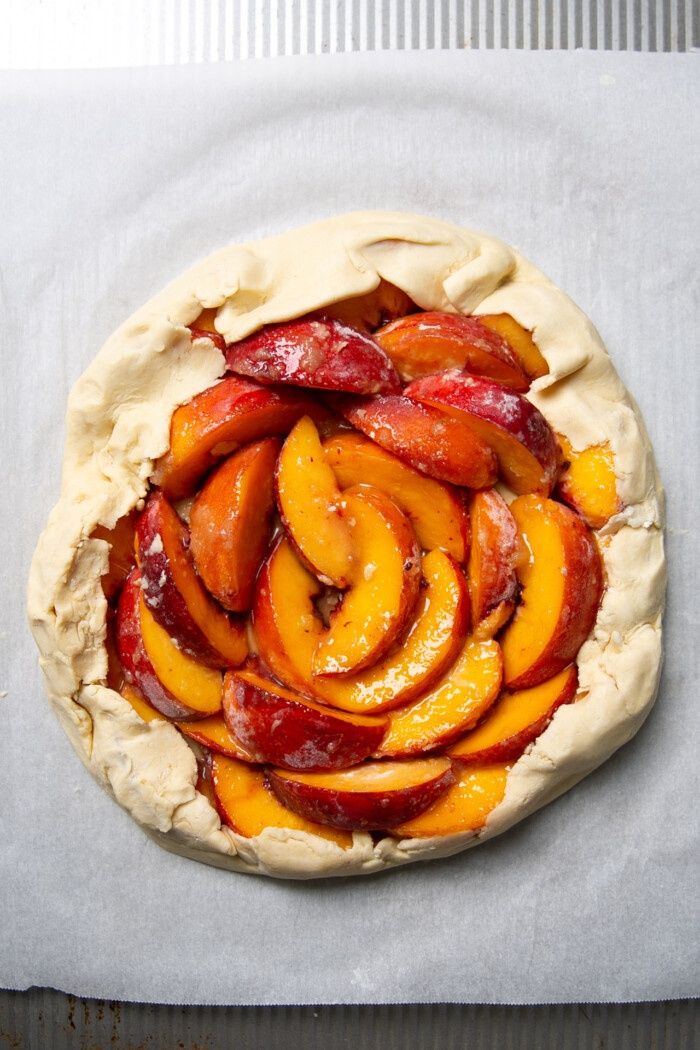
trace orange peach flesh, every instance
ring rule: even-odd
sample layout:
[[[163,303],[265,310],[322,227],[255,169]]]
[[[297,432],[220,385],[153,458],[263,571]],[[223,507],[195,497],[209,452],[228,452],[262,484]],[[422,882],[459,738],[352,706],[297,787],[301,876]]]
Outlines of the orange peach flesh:
[[[549,373],[549,365],[532,338],[532,334],[524,328],[508,314],[493,314],[491,315],[478,315],[477,319],[484,325],[506,340],[517,356],[523,369],[528,377],[533,380]]]
[[[613,455],[608,443],[591,446],[581,452],[575,452],[567,439],[562,434],[558,436],[566,466],[560,471],[557,491],[560,497],[575,509],[590,528],[600,529],[622,508],[618,494]]]
[[[238,612],[248,609],[252,601],[255,579],[266,550],[270,522],[274,505],[273,474],[280,443],[278,438],[268,438],[244,447],[224,461],[209,478],[192,506],[190,518],[190,547],[198,573],[210,593],[228,610]]]
[[[419,542],[424,550],[442,549],[461,563],[466,559],[469,545],[469,522],[459,492],[446,484],[421,473],[365,436],[357,433],[340,433],[323,441],[324,453],[342,490],[358,484],[366,484],[378,488],[390,496],[411,522]]]
[[[478,831],[484,826],[489,815],[504,798],[507,776],[511,766],[504,763],[495,763],[486,766],[468,767],[458,774],[458,779],[437,802],[411,821],[405,822],[390,829],[391,834],[402,839],[439,837],[469,831]]]
[[[211,766],[211,775],[220,815],[225,823],[235,831],[245,837],[259,836],[267,827],[302,831],[320,836],[334,842],[343,849],[352,847],[352,833],[332,829],[307,820],[283,806],[266,785],[263,769],[223,755],[213,755]]]
[[[574,699],[578,680],[576,669],[573,665],[537,686],[513,692],[503,692],[481,723],[466,734],[449,749],[449,757],[467,764],[515,759],[546,727],[557,707]]]
[[[455,662],[441,681],[429,692],[408,706],[389,712],[390,725],[384,740],[374,754],[374,758],[409,756],[443,747],[450,743],[461,733],[476,723],[495,701],[500,691],[503,664],[500,648],[496,642],[469,639]]]
[[[379,490],[361,486],[343,492],[341,505],[350,527],[357,560],[351,586],[332,615],[329,628],[320,641],[312,661],[312,672],[318,675],[348,674],[360,671],[383,656],[403,629],[414,609],[420,589],[420,552],[412,527],[390,498]]]
[[[318,577],[339,588],[345,588],[353,577],[356,562],[352,533],[335,476],[324,455],[317,429],[309,417],[303,417],[295,425],[285,442],[279,457],[275,478],[277,502],[283,523],[302,559]]]
[[[519,689],[536,685],[557,673],[572,661],[593,626],[602,590],[602,568],[595,540],[577,515],[562,504],[534,495],[520,496],[509,507],[531,556],[518,569],[522,589],[520,603],[513,618],[500,634],[500,641],[504,658],[504,688]]]
[[[347,677],[315,678],[311,670],[313,655],[324,632],[324,627],[312,603],[319,589],[317,582],[301,565],[288,543],[283,542],[276,549],[263,571],[255,611],[255,625],[261,656],[276,676],[288,686],[342,710],[360,713],[378,713],[407,702],[429,686],[450,665],[460,649],[466,633],[468,618],[468,603],[464,578],[452,561],[441,551],[430,552],[423,560],[422,569],[427,586],[421,590],[412,623],[406,634],[386,656],[364,671]]]
[[[218,334],[215,325],[218,312],[218,308],[204,308],[190,327],[195,330],[207,332],[214,334]]]
[[[148,657],[158,678],[166,689],[178,700],[197,713],[209,715],[221,710],[223,677],[220,671],[205,666],[183,652],[175,645],[165,629],[158,624],[148,609],[141,593],[139,605],[142,639]]]

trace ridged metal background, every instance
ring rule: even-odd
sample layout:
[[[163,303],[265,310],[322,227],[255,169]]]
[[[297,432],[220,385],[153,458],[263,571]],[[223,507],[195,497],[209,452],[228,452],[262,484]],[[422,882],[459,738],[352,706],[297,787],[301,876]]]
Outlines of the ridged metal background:
[[[89,68],[215,62],[268,56],[393,49],[485,48],[630,50],[684,52],[700,46],[700,10],[696,0],[453,0],[156,0],[0,0],[0,69]],[[0,991],[0,1047],[49,1050],[119,1048],[125,1050],[169,1050],[174,1047],[213,1050],[235,1047],[322,1050],[335,1047],[434,1050],[582,1050],[587,1047],[621,1050],[690,1050],[700,1046],[697,1001],[632,1004],[589,1004],[533,1007],[433,1005],[248,1008],[170,1007],[79,999],[49,989],[32,989],[24,993]]]
[[[699,1032],[697,1001],[615,1005],[589,1004],[542,1007],[498,1007],[446,1005],[278,1007],[167,1007],[81,999],[38,988],[20,996],[0,992],[0,1045],[28,1050],[101,1050],[112,1047],[122,1050],[229,1050],[234,1047],[249,1050],[330,1050],[341,1047],[348,1050],[532,1050],[691,1050],[698,1047]]]
[[[52,0],[4,0],[0,5],[0,68],[90,68],[227,61],[252,57],[392,49],[434,49],[447,48],[590,49],[682,52],[700,46],[699,0],[534,0],[290,0]]]

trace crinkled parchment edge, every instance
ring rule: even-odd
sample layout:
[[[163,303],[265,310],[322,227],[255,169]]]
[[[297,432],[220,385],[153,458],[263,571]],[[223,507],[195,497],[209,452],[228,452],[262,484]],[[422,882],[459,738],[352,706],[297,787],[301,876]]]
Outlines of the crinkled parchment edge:
[[[40,540],[32,564],[28,590],[28,612],[50,702],[81,759],[100,784],[165,848],[220,867],[297,879],[365,873],[416,860],[449,855],[496,835],[571,787],[635,734],[655,700],[662,660],[661,621],[664,599],[663,496],[650,444],[636,406],[621,383],[595,329],[570,299],[516,252],[494,238],[432,219],[395,213],[362,212],[336,218],[265,240],[225,249],[200,262],[148,303],[115,332],[76,384],[69,399],[61,497]],[[578,655],[579,691],[576,702],[560,708],[549,726],[509,772],[505,797],[481,830],[439,839],[400,841],[356,833],[350,850],[303,832],[270,829],[248,840],[223,827],[210,803],[195,790],[196,759],[176,728],[159,720],[146,725],[124,699],[106,687],[106,604],[99,581],[108,561],[108,543],[89,538],[98,523],[110,528],[145,496],[153,461],[167,450],[172,410],[223,375],[223,358],[207,339],[191,345],[188,327],[205,307],[218,308],[217,326],[229,343],[263,326],[374,290],[381,278],[405,290],[421,308],[463,312],[507,312],[532,331],[551,372],[534,383],[528,396],[577,450],[606,440],[611,444],[623,510],[600,531],[607,586],[594,629]]]

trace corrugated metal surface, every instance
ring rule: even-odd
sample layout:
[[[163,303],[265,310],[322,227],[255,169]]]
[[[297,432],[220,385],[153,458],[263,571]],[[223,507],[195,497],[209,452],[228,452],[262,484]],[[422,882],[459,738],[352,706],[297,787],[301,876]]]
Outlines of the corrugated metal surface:
[[[697,0],[578,0],[271,0],[28,0],[6,0],[0,7],[0,69],[90,68],[231,61],[253,57],[392,49],[486,48],[687,51],[700,46],[700,12]],[[435,1005],[256,1008],[167,1007],[80,999],[48,989],[32,989],[25,993],[0,991],[0,1046],[31,1050],[116,1047],[131,1050],[247,1048],[315,1048],[350,1047],[354,1050],[420,1048],[499,1050],[578,1050],[585,1048],[685,1050],[700,1046],[697,1001],[636,1004],[592,1004],[532,1007]]]
[[[589,0],[429,0],[173,0],[12,0],[0,5],[0,68],[69,68],[172,64],[225,61],[252,57],[392,49],[433,49],[446,48],[593,49],[679,52],[700,46],[700,19],[696,0]]]
[[[692,1050],[700,1045],[697,1001],[617,1005],[589,1004],[548,1007],[495,1007],[440,1004],[431,1006],[397,1006],[180,1008],[78,999],[52,991],[33,989],[22,997],[0,992],[0,1045],[31,1050],[102,1050],[112,1047],[121,1050],[227,1050],[240,1047],[249,1050],[329,1050],[340,1047],[355,1050],[463,1050],[470,1047],[480,1050],[597,1050]]]

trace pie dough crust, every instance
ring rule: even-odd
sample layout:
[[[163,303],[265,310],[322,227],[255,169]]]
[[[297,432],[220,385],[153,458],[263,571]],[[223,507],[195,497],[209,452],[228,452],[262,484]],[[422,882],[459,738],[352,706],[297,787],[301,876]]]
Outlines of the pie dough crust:
[[[28,611],[50,702],[80,757],[99,783],[165,848],[223,868],[294,878],[368,873],[415,860],[450,855],[500,833],[571,787],[635,734],[655,701],[662,659],[661,620],[666,582],[662,527],[663,493],[640,412],[620,381],[597,332],[580,310],[529,262],[499,240],[437,220],[404,214],[364,212],[339,217],[265,240],[224,249],[194,266],[125,322],[107,342],[69,395],[62,492],[33,558],[28,591]],[[422,309],[509,314],[532,333],[551,371],[533,383],[528,396],[577,451],[606,440],[612,449],[622,510],[599,533],[607,585],[594,629],[578,655],[579,690],[576,702],[559,708],[549,726],[510,770],[504,801],[491,813],[484,829],[437,839],[399,841],[356,832],[351,850],[304,832],[270,829],[249,840],[222,826],[210,802],[194,788],[197,772],[195,753],[171,724],[159,720],[146,724],[120,695],[106,687],[106,603],[99,580],[108,565],[109,544],[89,536],[98,524],[110,528],[146,495],[153,462],[168,449],[170,417],[174,409],[224,374],[223,356],[205,339],[192,351],[188,328],[204,308],[218,308],[217,327],[228,343],[240,339],[267,323],[285,320],[374,290],[382,278],[404,290]]]

